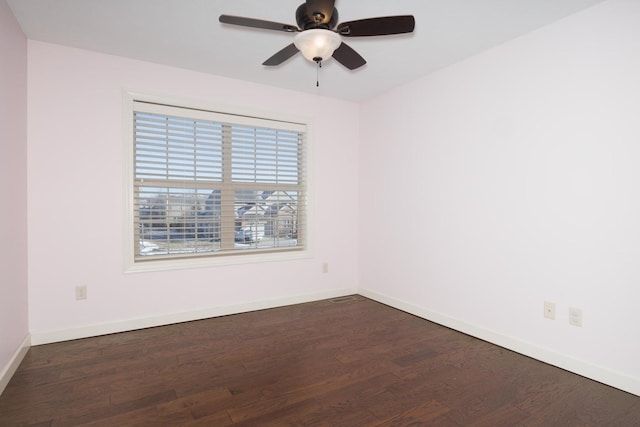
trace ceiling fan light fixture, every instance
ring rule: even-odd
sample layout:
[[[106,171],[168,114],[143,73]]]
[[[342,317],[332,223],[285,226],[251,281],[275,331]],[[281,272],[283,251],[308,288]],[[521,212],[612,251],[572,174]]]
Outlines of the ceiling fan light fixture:
[[[313,62],[318,62],[326,60],[331,57],[336,49],[340,46],[341,42],[340,35],[333,31],[325,29],[309,29],[296,34],[294,40],[294,44],[306,59]]]

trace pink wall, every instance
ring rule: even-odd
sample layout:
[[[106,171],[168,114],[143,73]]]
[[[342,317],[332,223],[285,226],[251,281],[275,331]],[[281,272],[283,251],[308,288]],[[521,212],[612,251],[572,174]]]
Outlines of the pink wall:
[[[507,346],[640,394],[640,323],[637,318],[640,305],[640,53],[640,1],[612,0],[381,96],[363,105],[360,159],[360,285],[363,292]],[[568,325],[569,306],[583,309],[583,328]],[[557,320],[543,319],[544,300],[557,303]]]
[[[27,108],[26,104],[27,90],[27,42],[12,13],[4,0],[0,0],[0,196],[2,200],[0,212],[0,356],[0,372],[4,371],[28,334],[27,299],[27,150]]]
[[[51,332],[174,314],[267,301],[285,301],[298,296],[336,294],[357,289],[357,201],[358,105],[214,76],[39,42],[29,41],[29,259],[29,295],[31,332],[38,339],[48,340]],[[144,273],[123,273],[123,93],[125,89],[203,102],[313,118],[311,167],[314,239],[311,258],[303,260]],[[88,300],[75,301],[75,285],[88,285]],[[329,262],[329,274],[322,274],[323,262]]]

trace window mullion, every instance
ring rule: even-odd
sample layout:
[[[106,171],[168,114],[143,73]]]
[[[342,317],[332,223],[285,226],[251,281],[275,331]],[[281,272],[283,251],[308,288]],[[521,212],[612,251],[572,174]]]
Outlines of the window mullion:
[[[235,193],[232,181],[232,126],[224,123],[222,135],[222,154],[223,162],[221,201],[221,216],[220,221],[221,243],[221,247],[222,251],[229,250],[235,249],[235,214],[234,205]]]

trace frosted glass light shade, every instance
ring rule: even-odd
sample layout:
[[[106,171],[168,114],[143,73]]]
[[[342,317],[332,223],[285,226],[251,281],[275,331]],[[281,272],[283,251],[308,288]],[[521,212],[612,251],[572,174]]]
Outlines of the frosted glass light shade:
[[[322,29],[311,29],[300,32],[294,37],[294,44],[307,60],[316,62],[325,60],[330,58],[335,50],[340,46],[341,42],[340,35],[330,30]]]

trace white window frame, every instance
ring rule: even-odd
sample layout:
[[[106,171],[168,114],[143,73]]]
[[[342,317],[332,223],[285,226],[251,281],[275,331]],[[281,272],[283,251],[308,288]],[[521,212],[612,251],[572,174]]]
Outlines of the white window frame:
[[[211,103],[130,91],[125,91],[123,95],[123,134],[124,146],[123,161],[124,205],[123,232],[123,269],[125,273],[133,272],[156,271],[197,268],[221,265],[284,261],[311,258],[313,237],[311,231],[312,216],[311,189],[312,185],[311,160],[311,120],[287,114],[252,110],[248,108],[216,105]],[[134,140],[134,114],[136,102],[142,102],[237,116],[258,121],[263,120],[299,124],[306,128],[305,148],[306,156],[304,168],[305,174],[305,220],[300,231],[305,237],[303,246],[292,250],[222,254],[207,256],[156,259],[136,261],[134,223],[135,219],[134,204],[135,147]]]

